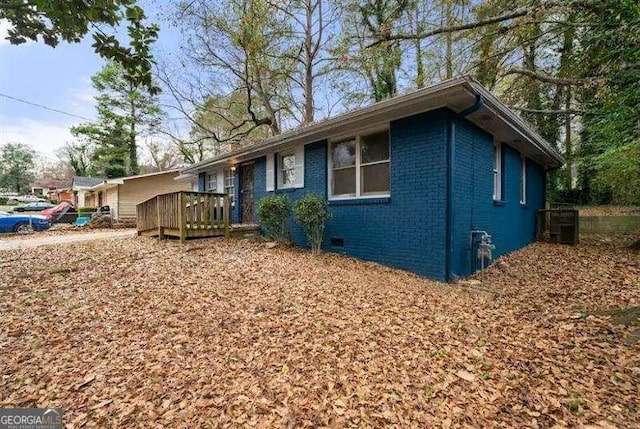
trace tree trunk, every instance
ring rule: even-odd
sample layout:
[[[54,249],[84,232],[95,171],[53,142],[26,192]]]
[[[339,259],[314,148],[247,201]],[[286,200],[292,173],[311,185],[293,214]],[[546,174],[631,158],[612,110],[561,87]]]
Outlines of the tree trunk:
[[[314,118],[314,110],[313,87],[314,78],[313,71],[314,50],[313,41],[313,21],[311,0],[306,0],[305,4],[306,14],[305,41],[305,58],[304,97],[304,113],[303,124],[308,124],[313,122]],[[322,10],[320,8],[320,15],[322,14]],[[321,8],[321,2],[319,7]]]
[[[445,78],[450,80],[453,76],[453,56],[452,51],[453,39],[453,33],[449,32],[445,34],[446,40],[446,52],[445,57],[446,65]],[[445,27],[450,27],[452,24],[452,7],[451,0],[445,0],[444,6],[445,8]]]
[[[136,111],[135,102],[130,96],[130,125],[128,150],[129,158],[129,171],[131,175],[135,175],[139,173],[139,170],[137,154],[136,131]],[[134,94],[135,88],[130,83],[130,94]]]
[[[571,189],[573,180],[573,173],[572,169],[573,165],[573,153],[572,134],[571,123],[572,119],[571,115],[566,115],[565,124],[565,149],[566,169],[567,185],[567,189]],[[570,110],[571,106],[572,94],[571,87],[566,88],[566,93],[565,106],[566,110]]]

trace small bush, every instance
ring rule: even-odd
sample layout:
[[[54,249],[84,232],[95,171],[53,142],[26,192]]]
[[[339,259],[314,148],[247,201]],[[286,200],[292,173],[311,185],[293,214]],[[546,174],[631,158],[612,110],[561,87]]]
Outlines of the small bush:
[[[0,197],[0,205],[7,205],[9,200],[7,199],[9,198],[4,197]]]
[[[288,231],[286,223],[291,214],[291,203],[286,195],[270,195],[260,199],[258,206],[258,214],[262,226],[265,230],[268,237],[281,242],[288,241]]]
[[[295,218],[305,232],[311,247],[312,253],[316,254],[320,253],[324,232],[326,221],[330,218],[327,201],[323,198],[314,194],[307,194],[295,203],[294,208],[294,212]]]
[[[77,210],[78,215],[83,215],[95,213],[97,210],[97,208],[93,207],[79,207]]]

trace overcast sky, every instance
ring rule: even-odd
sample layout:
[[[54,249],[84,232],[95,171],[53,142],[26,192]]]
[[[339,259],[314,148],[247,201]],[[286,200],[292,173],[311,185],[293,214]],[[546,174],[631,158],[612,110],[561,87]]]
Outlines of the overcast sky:
[[[104,62],[93,50],[91,36],[79,44],[70,44],[62,43],[54,49],[41,43],[31,43],[15,46],[9,44],[5,39],[8,23],[0,20],[0,94],[18,98],[88,118],[95,118],[94,93],[90,83],[90,77],[102,67]],[[55,159],[55,151],[72,138],[68,127],[81,123],[83,119],[49,111],[0,96],[0,143],[17,142],[29,144],[38,152]],[[179,38],[177,33],[162,26],[156,49],[165,52],[178,46]],[[154,22],[158,19],[153,0],[140,2]]]

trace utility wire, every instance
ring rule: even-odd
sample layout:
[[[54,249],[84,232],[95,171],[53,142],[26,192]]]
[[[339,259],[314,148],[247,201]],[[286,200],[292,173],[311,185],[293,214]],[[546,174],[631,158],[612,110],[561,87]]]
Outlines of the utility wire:
[[[0,97],[2,97],[30,105],[58,113],[82,119],[88,121],[92,121],[92,119],[82,116],[57,109],[46,106],[40,104],[15,97],[6,94],[0,93]]]

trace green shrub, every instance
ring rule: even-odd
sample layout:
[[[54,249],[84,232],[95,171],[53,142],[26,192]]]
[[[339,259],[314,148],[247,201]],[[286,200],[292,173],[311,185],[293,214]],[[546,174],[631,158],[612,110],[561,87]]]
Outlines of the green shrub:
[[[288,230],[286,223],[291,214],[291,203],[286,195],[269,195],[260,199],[258,206],[258,214],[262,226],[265,230],[268,237],[281,242],[288,241]]]
[[[0,205],[7,205],[9,200],[7,199],[9,198],[4,197],[0,197]]]
[[[316,254],[320,253],[326,221],[330,218],[327,201],[320,196],[313,194],[307,194],[295,203],[294,208],[294,212],[295,218],[305,232],[311,247],[312,253]]]
[[[97,210],[97,208],[93,207],[80,207],[77,209],[78,215],[83,215],[95,213]]]

